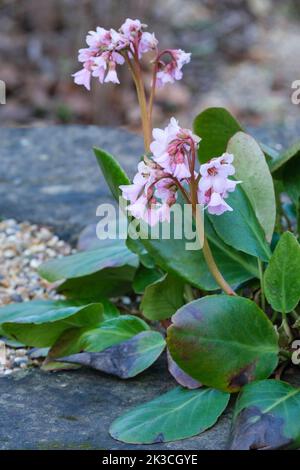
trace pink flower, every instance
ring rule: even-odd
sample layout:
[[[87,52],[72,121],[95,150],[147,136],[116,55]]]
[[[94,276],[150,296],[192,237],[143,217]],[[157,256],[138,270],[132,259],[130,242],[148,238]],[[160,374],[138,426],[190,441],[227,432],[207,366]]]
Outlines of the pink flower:
[[[141,58],[143,54],[157,47],[158,42],[155,37],[154,33],[145,32],[142,30],[148,26],[141,23],[139,19],[134,20],[127,18],[123,25],[122,25],[120,29],[120,33],[125,37],[128,43],[130,49],[133,54],[136,48],[139,58]]]
[[[233,210],[224,200],[219,193],[213,192],[207,205],[208,212],[213,215],[222,215],[224,212]]]
[[[138,51],[139,59],[145,53],[149,52],[157,47],[158,41],[156,38],[154,33],[144,32],[143,32],[140,39],[138,47]]]
[[[106,83],[111,82],[115,84],[119,84],[120,83],[116,72],[116,67],[114,62],[110,62],[109,65],[109,69],[104,81]]]
[[[74,81],[76,84],[85,86],[86,89],[90,91],[91,71],[85,65],[84,68],[77,72],[72,75],[74,77]]]
[[[98,49],[102,47],[107,47],[110,45],[111,41],[111,32],[103,28],[97,26],[96,31],[89,31],[88,35],[86,37],[86,41],[87,45],[94,49]]]
[[[141,21],[137,19],[133,20],[129,18],[127,18],[120,28],[120,31],[129,41],[136,37],[139,32],[141,32],[142,28],[147,27],[147,25],[141,23]]]
[[[138,172],[135,176],[133,180],[133,184],[129,185],[121,185],[120,188],[123,194],[123,198],[131,202],[132,204],[136,202],[139,197],[142,193],[147,191],[151,183],[155,181],[155,171],[143,162],[138,163]]]
[[[227,198],[229,193],[235,190],[237,184],[241,183],[241,181],[236,181],[228,179],[228,176],[235,174],[235,169],[232,163],[235,157],[231,154],[225,153],[220,157],[211,159],[209,162],[200,166],[200,175],[202,176],[199,182],[198,189],[198,201],[205,206],[210,214],[220,215],[226,211],[230,211],[233,209],[223,200]]]
[[[169,49],[171,50],[166,50],[165,54],[170,54],[170,61],[166,63],[166,62],[160,59],[158,65],[158,72],[156,78],[156,83],[158,87],[163,87],[167,83],[173,83],[177,80],[182,79],[182,68],[185,64],[190,63],[191,53],[187,53],[180,49],[176,50]]]
[[[140,162],[138,166],[138,171],[133,180],[133,184],[120,186],[123,198],[127,200],[131,203],[127,207],[128,212],[135,218],[144,220],[148,225],[153,226],[159,222],[170,221],[170,207],[176,202],[177,190],[173,180],[169,178],[167,174],[156,164],[147,164]]]
[[[180,180],[191,177],[189,159],[191,152],[191,145],[196,149],[200,139],[199,137],[194,135],[190,130],[180,128],[175,118],[171,118],[169,125],[164,130],[158,129],[153,129],[153,137],[154,139],[150,146],[150,149],[153,154],[153,160],[157,163],[168,173]]]

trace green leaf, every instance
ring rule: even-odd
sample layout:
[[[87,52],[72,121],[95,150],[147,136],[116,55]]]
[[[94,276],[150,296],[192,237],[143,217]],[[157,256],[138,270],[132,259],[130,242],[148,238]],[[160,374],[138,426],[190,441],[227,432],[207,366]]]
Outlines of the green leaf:
[[[272,373],[278,363],[278,338],[273,326],[264,313],[255,303],[245,298],[222,295],[212,295],[194,301],[181,308],[172,318],[173,324],[168,330],[168,337],[167,341],[170,353],[179,367],[192,377],[205,385],[226,391],[235,392],[249,382],[266,378]]]
[[[256,217],[249,200],[240,186],[237,186],[234,192],[230,193],[227,202],[233,208],[232,212],[228,211],[220,216],[214,216],[210,215],[209,218],[213,225],[217,233],[223,240],[223,241],[236,249],[257,257],[267,262],[271,255],[270,248],[265,238],[265,234]]]
[[[82,351],[93,352],[100,352],[105,349],[129,339],[143,331],[149,330],[149,326],[140,318],[129,315],[123,315],[118,317],[105,321],[95,328],[87,327],[82,328],[70,329],[64,332],[50,350],[48,356],[48,360],[77,353]]]
[[[85,352],[60,358],[58,361],[78,364],[90,367],[103,372],[125,379],[133,377],[137,375],[152,365],[160,355],[165,347],[165,341],[160,333],[153,331],[143,331],[128,340],[108,348],[101,352]]]
[[[101,303],[103,307],[103,316],[104,320],[108,320],[116,318],[120,316],[120,312],[118,309],[113,303],[106,299],[101,299]]]
[[[158,266],[168,273],[175,274],[188,283],[196,287],[207,291],[219,289],[219,288],[208,269],[203,254],[202,250],[186,250],[186,243],[191,243],[184,236],[180,239],[175,239],[173,226],[174,222],[171,218],[171,225],[170,229],[171,239],[141,239],[147,250]],[[257,266],[257,260],[226,245],[216,233],[208,219],[205,219],[205,228],[206,234],[210,242],[212,251],[218,266],[228,282],[233,285],[238,285],[255,277],[258,277]]]
[[[157,269],[149,269],[145,267],[141,264],[140,266],[136,272],[133,282],[133,288],[135,293],[140,294],[144,293],[145,289],[150,285],[162,278],[163,275],[161,271]]]
[[[103,319],[103,307],[101,303],[96,303],[88,305],[83,305],[78,302],[58,301],[46,301],[36,300],[36,301],[13,304],[7,306],[0,309],[0,321],[4,330],[8,335],[29,346],[42,347],[47,347],[52,345],[60,336],[62,332],[73,327],[91,327],[99,324]]]
[[[125,172],[115,158],[110,154],[99,148],[94,148],[94,152],[98,163],[102,171],[106,181],[115,199],[118,201],[121,194],[119,187],[121,185],[127,185],[131,183],[128,177]]]
[[[77,253],[73,255],[49,261],[39,268],[39,274],[50,282],[67,279],[64,283],[59,286],[57,290],[68,297],[100,301],[104,297],[109,297],[115,295],[119,295],[130,290],[132,281],[138,264],[138,257],[127,248],[124,240],[115,239],[117,240],[102,240],[102,247],[94,250]]]
[[[271,171],[273,175],[276,179],[280,179],[282,175],[282,172],[286,165],[295,159],[299,159],[300,153],[300,141],[298,141],[292,146],[286,150],[276,158],[271,161],[270,166]]]
[[[275,195],[272,177],[263,152],[257,142],[250,136],[242,132],[237,132],[230,140],[228,144],[227,151],[234,154],[235,178],[243,182],[242,186],[254,209],[257,218],[265,233],[267,240],[271,241],[274,229],[276,216],[276,206]]]
[[[213,426],[228,404],[229,398],[229,394],[212,389],[188,390],[178,387],[170,391],[149,402],[136,407],[114,421],[110,428],[110,433],[112,437],[120,441],[133,444],[152,444],[172,441],[184,439],[198,434]]]
[[[295,205],[298,212],[300,205],[300,152],[297,159],[295,158],[285,166],[283,170],[282,179],[284,188]]]
[[[232,115],[224,108],[208,108],[197,116],[194,121],[194,130],[195,134],[201,137],[201,140],[198,153],[199,153],[199,158],[201,163],[205,163],[212,158],[222,155],[226,150],[229,139],[238,132],[243,130],[240,125]]]
[[[104,322],[97,328],[84,332],[81,337],[81,349],[90,352],[100,352],[109,347],[127,340],[141,332],[149,330],[149,326],[140,318],[130,315],[122,315],[120,317],[110,320]]]
[[[126,239],[126,245],[130,251],[131,250],[134,253],[138,255],[141,263],[144,267],[150,269],[154,269],[155,267],[155,262],[151,256],[147,251],[145,247],[140,239],[136,239],[132,238],[128,233],[127,241]]]
[[[184,282],[179,278],[171,274],[167,274],[146,288],[141,305],[141,310],[146,318],[153,320],[161,320],[169,318],[184,304]]]
[[[275,311],[279,311],[283,313],[291,312],[297,305],[300,299],[300,246],[297,240],[293,234],[289,232],[285,232],[281,237],[270,260],[264,275],[265,296]]]
[[[287,383],[277,380],[265,380],[250,384],[244,387],[236,403],[233,420],[233,427],[230,447],[234,450],[265,449],[280,449],[284,448],[295,449],[299,448],[300,444],[300,389],[293,387]]]

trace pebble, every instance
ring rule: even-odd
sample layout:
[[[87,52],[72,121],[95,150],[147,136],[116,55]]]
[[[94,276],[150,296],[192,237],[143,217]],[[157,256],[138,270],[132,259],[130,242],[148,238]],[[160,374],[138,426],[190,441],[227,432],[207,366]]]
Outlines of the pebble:
[[[37,269],[43,262],[53,258],[65,256],[71,254],[73,251],[70,245],[57,237],[48,227],[40,226],[26,222],[18,223],[15,219],[0,220],[0,307],[7,304],[35,299],[55,299],[60,298],[55,292],[52,285],[38,276]],[[10,346],[0,339],[0,375],[4,376],[9,375],[13,372],[32,366],[40,365],[40,361],[36,359],[31,359],[28,355],[28,350],[24,348],[15,348]]]

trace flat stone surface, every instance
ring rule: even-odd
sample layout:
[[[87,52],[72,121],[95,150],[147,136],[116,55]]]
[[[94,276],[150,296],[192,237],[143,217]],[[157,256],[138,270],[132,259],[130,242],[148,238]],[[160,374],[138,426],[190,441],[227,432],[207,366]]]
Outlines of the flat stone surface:
[[[99,168],[92,150],[93,146],[100,147],[116,156],[129,175],[133,176],[136,166],[137,160],[143,151],[143,145],[142,138],[121,129],[101,128],[94,126],[53,126],[44,128],[0,128],[0,216],[6,218],[14,218],[20,221],[28,220],[31,222],[53,226],[61,237],[72,240],[86,225],[97,222],[96,211],[97,206],[103,201],[110,202],[112,198]]]
[[[65,372],[47,373],[37,370],[17,373],[6,378],[0,378],[0,450],[7,449],[99,449],[103,450],[124,449],[184,449],[188,450],[205,449],[225,449],[227,444],[230,426],[231,410],[225,412],[215,427],[196,437],[171,443],[148,445],[130,445],[113,440],[108,433],[111,422],[130,408],[154,398],[176,386],[164,366],[165,361],[161,360],[147,371],[132,380],[124,381],[89,370],[81,370]]]

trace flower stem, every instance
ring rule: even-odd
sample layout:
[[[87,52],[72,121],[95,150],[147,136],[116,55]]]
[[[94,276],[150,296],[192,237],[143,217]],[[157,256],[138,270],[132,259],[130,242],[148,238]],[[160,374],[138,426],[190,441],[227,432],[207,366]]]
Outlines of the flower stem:
[[[224,278],[219,270],[212,253],[207,239],[204,234],[204,226],[203,219],[197,215],[197,207],[193,207],[193,211],[196,224],[196,228],[199,240],[203,240],[203,245],[202,249],[205,260],[210,272],[217,283],[224,292],[229,295],[234,296],[237,294],[234,291]]]
[[[149,121],[152,128],[152,122],[153,106],[156,88],[156,80],[158,68],[158,64],[156,59],[153,68],[152,80],[150,96],[149,101],[148,113]]]
[[[224,278],[218,268],[213,256],[207,239],[204,236],[203,253],[203,254],[209,269],[212,275],[217,283],[226,294],[233,296],[237,295]]]
[[[190,187],[191,192],[192,208],[194,217],[196,224],[196,230],[200,241],[203,240],[203,245],[202,249],[205,260],[210,272],[217,283],[222,290],[227,294],[233,296],[237,295],[231,287],[224,278],[219,270],[212,253],[207,239],[205,236],[203,216],[199,216],[198,209],[198,205],[197,186],[198,184],[194,177],[194,167],[193,169]],[[193,153],[195,153],[195,148],[193,148]],[[195,154],[193,160],[195,164]]]
[[[142,128],[143,128],[144,144],[146,152],[150,152],[151,134],[151,126],[148,113],[146,96],[145,91],[142,75],[140,63],[138,58],[135,54],[134,60],[132,62],[126,53],[125,58],[133,77],[137,93],[138,100],[141,112]]]

